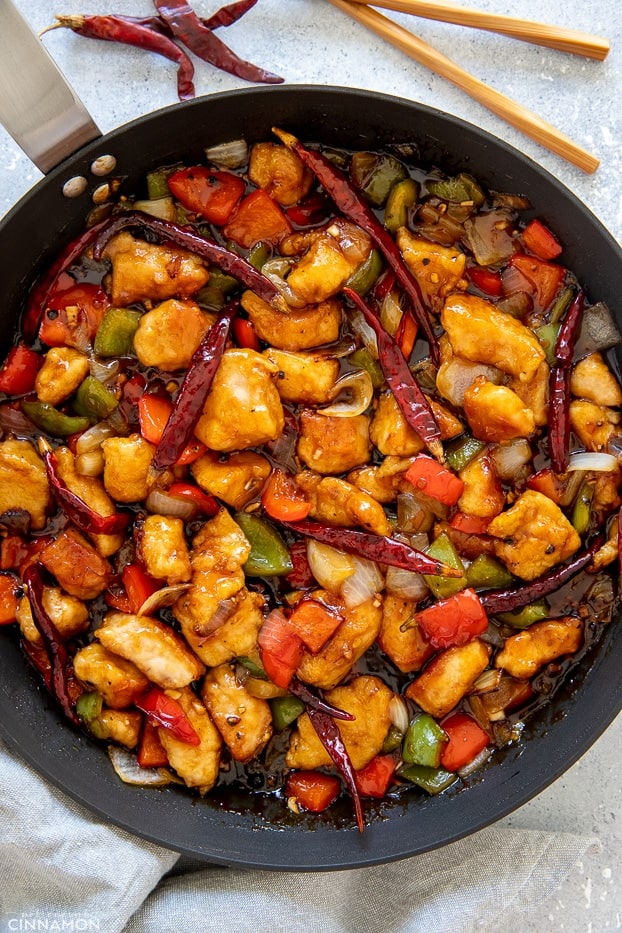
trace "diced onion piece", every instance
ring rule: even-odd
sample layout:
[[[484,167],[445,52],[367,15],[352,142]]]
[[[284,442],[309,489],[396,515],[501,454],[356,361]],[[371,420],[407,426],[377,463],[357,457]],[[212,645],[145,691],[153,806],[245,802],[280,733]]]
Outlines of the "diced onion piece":
[[[194,625],[194,634],[202,639],[206,639],[225,624],[234,613],[238,605],[238,601],[234,596],[220,601],[214,613],[207,619],[203,618]]]
[[[485,693],[497,688],[501,679],[502,675],[501,669],[487,669],[476,680],[472,688],[472,693]]]
[[[159,609],[173,605],[182,594],[187,591],[191,584],[189,583],[182,583],[160,588],[150,595],[139,608],[137,615],[149,616],[158,611]]]
[[[572,454],[569,460],[567,470],[569,472],[582,471],[605,472],[612,472],[617,469],[618,462],[617,458],[610,453],[602,452],[593,452],[587,451]]]
[[[458,769],[457,774],[462,778],[466,777],[470,774],[479,769],[486,763],[492,754],[492,750],[490,746],[486,746],[468,763],[461,768]]]
[[[421,600],[429,594],[429,589],[422,575],[412,571],[390,566],[388,566],[386,576],[386,588],[387,592],[406,599]]]
[[[100,447],[75,456],[75,470],[79,475],[94,477],[102,475],[104,471],[104,455]]]
[[[191,500],[173,496],[157,488],[153,488],[149,493],[145,502],[145,506],[150,513],[180,518],[184,520],[190,519],[195,513],[195,505]]]
[[[487,364],[468,361],[456,356],[450,359],[447,364],[442,366],[437,379],[438,391],[453,405],[460,408],[464,406],[464,396],[465,392],[479,376],[483,376],[489,381],[498,385],[503,381],[503,374],[496,368]]]
[[[389,292],[383,300],[380,311],[380,320],[384,328],[391,336],[395,336],[398,330],[403,314],[398,302],[395,297],[393,292]]]
[[[113,436],[114,430],[108,422],[103,421],[94,425],[78,436],[76,443],[76,454],[81,455],[100,448],[103,440]]]
[[[393,726],[402,734],[406,733],[409,723],[409,718],[408,709],[406,703],[402,697],[396,694],[394,695],[389,703],[388,711]]]
[[[367,559],[351,555],[354,562],[355,569],[353,574],[344,581],[341,587],[341,596],[347,608],[351,609],[363,604],[383,590],[384,586],[384,577],[377,564]]]
[[[285,696],[289,693],[286,689],[279,687],[268,680],[264,680],[260,678],[249,675],[244,682],[244,686],[247,693],[254,697],[267,700]]]
[[[92,358],[89,362],[90,375],[103,384],[107,384],[116,378],[120,369],[120,364],[118,360],[113,360],[104,362]]]
[[[331,593],[338,594],[343,584],[355,571],[354,558],[350,555],[325,544],[308,538],[307,543],[307,558],[312,574],[321,587]]]
[[[160,198],[139,200],[135,201],[133,205],[134,209],[166,221],[175,221],[175,205],[172,197],[166,196]]]
[[[377,339],[375,333],[358,308],[349,308],[347,314],[353,334],[360,339],[362,343],[374,360],[378,360],[378,352]]]
[[[532,460],[533,453],[529,442],[524,438],[516,438],[504,444],[499,444],[491,449],[491,455],[497,476],[502,480],[507,481],[515,480],[524,466]]]
[[[171,783],[184,783],[165,768],[143,768],[139,765],[135,754],[125,749],[110,745],[108,749],[108,754],[115,772],[124,783],[135,786],[164,786]]]
[[[205,148],[205,155],[208,161],[218,166],[232,169],[239,168],[245,165],[248,159],[248,145],[245,139],[238,139],[229,141]]]
[[[340,249],[350,262],[361,264],[368,259],[371,249],[370,237],[357,225],[343,218],[336,218],[328,228],[326,232],[338,242]]]
[[[317,409],[318,413],[334,417],[353,417],[361,414],[369,408],[373,398],[373,384],[370,374],[363,370],[357,370],[345,374],[337,380],[333,388],[331,405]]]
[[[282,258],[276,258],[269,260],[263,265],[261,271],[272,283],[280,292],[289,306],[296,308],[301,308],[306,306],[306,302],[298,297],[287,283],[286,277],[291,269],[293,264],[290,260]]]

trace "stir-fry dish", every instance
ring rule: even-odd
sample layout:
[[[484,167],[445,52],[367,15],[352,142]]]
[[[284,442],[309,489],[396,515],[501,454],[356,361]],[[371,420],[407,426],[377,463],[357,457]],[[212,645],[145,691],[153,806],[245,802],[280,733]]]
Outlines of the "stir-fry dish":
[[[127,784],[184,784],[202,795],[233,785],[277,800],[290,820],[325,810],[340,796],[351,796],[357,825],[363,830],[365,799],[446,791],[520,740],[525,720],[554,696],[609,623],[617,595],[622,392],[608,351],[621,341],[608,307],[590,301],[564,260],[563,245],[521,195],[485,190],[474,177],[421,167],[414,145],[393,145],[380,152],[325,149],[275,127],[273,139],[249,145],[241,139],[206,149],[204,164],[159,166],[136,193],[110,182],[116,194],[99,207],[31,288],[16,339],[0,371],[0,622],[11,628],[68,722],[106,744],[115,770]]]

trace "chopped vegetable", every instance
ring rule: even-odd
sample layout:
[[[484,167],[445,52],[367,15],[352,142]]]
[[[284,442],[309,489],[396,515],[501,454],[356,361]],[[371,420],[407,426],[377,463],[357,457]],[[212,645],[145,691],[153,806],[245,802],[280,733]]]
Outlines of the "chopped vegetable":
[[[251,552],[244,566],[245,574],[252,576],[275,576],[286,575],[294,569],[286,544],[273,525],[255,513],[237,512],[234,517],[236,521],[240,526],[251,546]]]
[[[0,371],[0,391],[8,395],[22,395],[33,391],[37,373],[42,364],[40,355],[21,343],[16,346],[12,347]]]
[[[416,614],[416,623],[426,639],[436,648],[444,648],[464,644],[484,632],[489,624],[483,602],[472,589],[466,589],[439,601]]]
[[[281,521],[298,521],[307,517],[311,507],[310,503],[302,490],[296,483],[293,477],[279,468],[275,468],[271,473],[262,493],[262,504],[265,510],[271,517]]]
[[[433,717],[426,713],[419,713],[412,719],[404,736],[402,750],[402,760],[409,765],[422,765],[427,767],[438,768],[441,762],[441,756],[448,736]]]
[[[314,813],[324,812],[335,800],[341,791],[341,781],[336,777],[316,771],[297,771],[290,774],[287,779],[286,786],[287,797],[305,810]]]
[[[456,771],[468,764],[484,749],[491,743],[488,735],[473,718],[463,713],[457,712],[442,721],[442,728],[448,739],[441,752],[440,763],[447,771]]]
[[[464,487],[463,481],[431,457],[422,454],[417,456],[406,472],[405,479],[417,489],[430,497],[450,506],[455,505],[462,494]]]
[[[192,725],[178,701],[158,687],[153,687],[136,701],[136,705],[147,717],[151,724],[169,731],[179,741],[192,746],[197,746],[201,744],[201,738]]]

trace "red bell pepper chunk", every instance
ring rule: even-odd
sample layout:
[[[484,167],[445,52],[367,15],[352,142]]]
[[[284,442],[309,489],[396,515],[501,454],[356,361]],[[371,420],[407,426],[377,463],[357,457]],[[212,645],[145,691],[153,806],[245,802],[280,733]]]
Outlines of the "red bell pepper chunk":
[[[327,809],[339,795],[341,788],[341,782],[336,776],[324,774],[323,772],[309,770],[293,772],[288,775],[286,786],[286,793],[288,798],[292,798],[307,811],[315,813],[321,812]]]
[[[311,587],[315,585],[315,579],[311,570],[307,556],[307,546],[305,540],[301,540],[293,543],[290,548],[290,557],[294,568],[292,572],[288,574],[286,578],[290,586],[294,589],[303,589]]]
[[[231,173],[201,166],[183,168],[168,177],[168,187],[175,198],[187,209],[201,215],[208,222],[221,226],[226,223],[244,194],[245,186],[243,179]]]
[[[463,481],[448,469],[444,467],[434,459],[424,454],[419,454],[405,473],[405,479],[411,483],[414,487],[429,496],[449,506],[455,505],[462,494],[464,487]]]
[[[122,572],[122,578],[126,593],[128,598],[132,613],[137,614],[146,600],[161,587],[161,583],[149,576],[145,570],[137,563],[132,563],[125,566]]]
[[[16,621],[16,615],[19,602],[20,584],[16,577],[11,574],[3,573],[0,576],[0,625],[10,624]]]
[[[345,619],[335,608],[327,606],[318,600],[304,596],[296,605],[289,619],[289,624],[309,650],[313,653],[319,652]]]
[[[166,767],[169,763],[167,754],[158,736],[157,728],[150,721],[145,721],[143,727],[140,741],[137,752],[137,760],[140,767],[147,768],[155,768]]]
[[[502,278],[499,273],[481,266],[473,266],[466,269],[468,278],[478,290],[492,297],[497,297],[501,296],[503,288]]]
[[[487,615],[479,598],[473,589],[468,588],[433,604],[415,615],[420,630],[428,642],[435,648],[445,648],[464,644],[483,633],[488,625]]]
[[[361,796],[383,798],[391,785],[396,768],[396,761],[394,756],[388,754],[376,756],[363,768],[355,773],[355,779],[358,790]]]
[[[528,224],[522,232],[522,240],[525,247],[542,260],[552,260],[558,257],[561,253],[563,248],[551,231],[539,220],[535,218]]]
[[[265,510],[271,517],[281,521],[297,521],[306,518],[309,513],[311,506],[304,493],[298,486],[292,476],[280,468],[274,468],[271,473],[262,492],[262,504]]]
[[[408,361],[414,349],[418,333],[418,325],[413,315],[407,311],[404,311],[399,323],[395,339],[406,360]]]
[[[173,403],[168,398],[151,393],[145,393],[138,399],[138,410],[141,435],[144,439],[157,446],[161,439],[173,408]],[[196,438],[189,441],[176,462],[178,466],[189,465],[201,457],[207,450],[206,446]]]
[[[243,199],[223,230],[224,236],[245,248],[249,248],[259,241],[275,244],[292,231],[291,225],[287,217],[275,201],[262,189],[257,189]]]
[[[565,490],[565,484],[562,478],[550,468],[544,468],[528,478],[527,483],[528,488],[539,492],[545,495],[558,505],[561,504]]]
[[[135,702],[136,707],[145,713],[152,725],[167,729],[174,737],[180,741],[193,746],[198,746],[201,742],[200,737],[189,720],[180,704],[172,697],[167,694],[159,687],[153,687]]]
[[[304,649],[302,640],[292,627],[283,612],[277,609],[272,611],[267,617],[259,632],[258,641],[261,662],[268,677],[276,686],[287,688],[302,660]]]
[[[22,395],[34,391],[36,375],[43,362],[43,357],[21,343],[16,346],[12,347],[0,371],[0,391],[8,395]]]
[[[237,344],[240,348],[251,349],[259,352],[261,348],[260,343],[253,325],[251,321],[245,318],[236,317],[232,324],[233,335]]]
[[[450,522],[450,526],[457,531],[470,535],[473,534],[486,534],[490,520],[476,516],[468,515],[461,512],[456,512]]]
[[[42,342],[51,347],[69,346],[83,350],[92,343],[106,311],[110,304],[105,291],[98,285],[88,283],[74,284],[65,290],[54,292],[47,303],[39,331],[39,337]]]
[[[217,500],[213,496],[206,493],[197,486],[191,483],[183,482],[172,483],[166,492],[170,495],[182,499],[191,501],[200,512],[209,517],[217,514],[220,507]]]
[[[296,204],[286,209],[285,212],[290,221],[298,226],[312,226],[320,224],[329,217],[331,210],[329,203],[323,195],[318,192],[315,192]]]
[[[490,744],[490,738],[483,728],[471,717],[464,713],[458,712],[451,715],[440,723],[449,740],[444,745],[440,759],[442,767],[449,771],[455,771],[470,763],[480,752]]]
[[[514,269],[518,270],[529,285],[530,289],[539,310],[545,310],[553,301],[563,282],[566,275],[566,269],[553,263],[522,254],[516,254],[510,259],[509,266]]]

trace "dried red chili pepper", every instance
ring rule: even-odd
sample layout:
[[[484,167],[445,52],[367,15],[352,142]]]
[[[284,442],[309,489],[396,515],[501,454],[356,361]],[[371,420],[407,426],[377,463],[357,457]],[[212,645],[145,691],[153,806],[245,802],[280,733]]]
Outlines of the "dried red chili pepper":
[[[27,567],[23,576],[24,582],[28,588],[28,596],[34,623],[42,638],[49,658],[52,670],[50,682],[52,694],[59,704],[67,719],[79,727],[80,722],[70,695],[70,659],[67,650],[55,625],[43,606],[43,566],[37,562]]]
[[[194,428],[201,414],[215,374],[222,357],[233,319],[237,309],[237,303],[231,303],[205,334],[193,356],[178,393],[172,410],[157,448],[152,464],[153,470],[162,471],[175,464],[192,436]]]
[[[201,21],[205,27],[212,30],[221,27],[226,27],[236,22],[257,3],[257,0],[236,0],[238,1],[226,5],[222,7],[211,16]]]
[[[555,591],[574,576],[590,564],[594,556],[604,542],[604,535],[597,536],[589,547],[577,555],[573,560],[549,573],[519,587],[502,590],[492,590],[479,593],[480,602],[488,614],[493,614],[510,611],[522,607]]]
[[[72,522],[82,531],[89,534],[115,534],[124,530],[130,521],[129,514],[119,513],[104,517],[89,507],[86,502],[70,490],[59,476],[57,471],[58,465],[56,455],[47,441],[39,437],[39,449],[45,464],[48,479],[55,498],[58,504]]]
[[[420,388],[410,370],[402,352],[395,340],[386,332],[378,318],[360,295],[349,288],[343,288],[344,295],[354,302],[376,334],[379,362],[387,382],[408,424],[417,434],[437,459],[443,460],[441,433],[426,397]]]
[[[304,164],[314,173],[327,193],[342,212],[369,235],[379,248],[410,300],[414,317],[422,329],[429,343],[432,359],[436,364],[439,360],[438,344],[419,284],[406,265],[395,242],[368,205],[352,186],[343,172],[329,161],[321,152],[307,149],[296,137],[289,133],[273,127],[273,132],[288,148],[296,153]]]
[[[154,0],[156,8],[163,19],[169,26],[175,37],[179,40],[198,57],[222,70],[252,82],[267,83],[282,83],[283,78],[240,58],[224,43],[213,34],[212,30],[205,25],[185,0]]]
[[[241,256],[185,227],[149,215],[139,211],[128,211],[116,215],[104,222],[98,231],[98,236],[94,238],[93,253],[95,259],[100,259],[107,243],[119,231],[128,227],[142,227],[156,234],[161,238],[189,251],[211,263],[238,279],[245,286],[255,292],[258,296],[278,310],[290,311],[277,288],[271,281]]]
[[[309,687],[294,677],[290,682],[288,688],[289,692],[296,696],[309,707],[343,721],[352,721],[355,719],[354,715],[338,708],[333,706],[311,691]]]
[[[360,833],[364,832],[364,821],[361,801],[355,775],[354,769],[337,724],[332,716],[323,711],[309,707],[307,713],[315,731],[338,771],[343,778],[351,794],[353,800],[357,825]]]
[[[555,473],[564,473],[568,466],[570,443],[570,370],[572,365],[577,337],[580,329],[585,299],[584,291],[580,290],[570,305],[561,325],[555,347],[555,363],[551,368],[549,379],[549,400],[548,411],[549,433],[549,451],[552,467]]]
[[[36,338],[41,319],[50,297],[57,288],[59,279],[74,262],[93,244],[108,221],[104,220],[85,230],[65,247],[41,277],[37,280],[28,297],[22,321],[22,332],[26,341],[31,342]]]
[[[298,522],[282,522],[286,527],[298,533],[352,554],[380,563],[429,575],[460,577],[462,572],[446,565],[424,553],[415,549],[404,543],[391,538],[346,528],[326,525],[319,522],[305,520]]]
[[[194,67],[187,53],[168,36],[148,25],[126,18],[109,15],[96,15],[90,16],[80,15],[56,15],[57,24],[49,28],[68,28],[83,37],[117,42],[133,46],[159,54],[178,64],[177,82],[179,100],[191,99],[196,95],[193,83]]]
[[[576,342],[580,328],[585,300],[585,292],[581,289],[575,297],[569,307],[561,325],[555,347],[556,364],[565,368],[571,367],[573,360]]]

